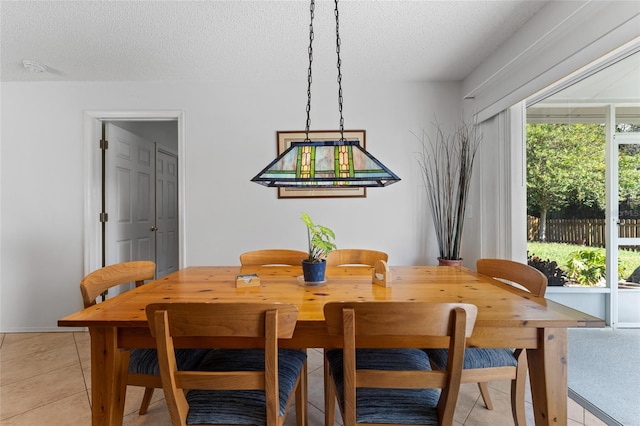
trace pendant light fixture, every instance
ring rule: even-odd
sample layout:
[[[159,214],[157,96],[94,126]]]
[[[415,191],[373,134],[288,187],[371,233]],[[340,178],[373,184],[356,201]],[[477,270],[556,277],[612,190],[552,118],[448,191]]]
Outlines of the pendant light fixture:
[[[359,141],[345,139],[344,134],[343,104],[340,47],[338,0],[335,0],[336,36],[338,99],[340,121],[339,126],[340,136],[339,140],[309,140],[313,51],[313,24],[315,1],[311,0],[310,8],[309,58],[305,137],[305,141],[295,142],[251,180],[267,187],[329,188],[384,187],[401,180],[397,176],[361,146]]]

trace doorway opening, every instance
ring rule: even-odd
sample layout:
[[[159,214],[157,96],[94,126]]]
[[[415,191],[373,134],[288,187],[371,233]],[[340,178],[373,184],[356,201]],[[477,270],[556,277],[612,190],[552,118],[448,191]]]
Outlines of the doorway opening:
[[[184,238],[183,184],[184,180],[184,145],[183,114],[179,111],[134,111],[108,112],[94,111],[85,113],[85,256],[84,269],[86,274],[107,264],[131,260],[154,260],[157,265],[157,277],[178,269],[183,264]],[[138,225],[138,231],[146,232],[148,238],[139,238],[140,244],[116,238],[117,234],[130,232],[132,227],[127,216],[127,211],[135,211],[131,216],[146,216]],[[132,140],[140,144],[141,159],[149,163],[140,171],[127,169],[136,167],[122,159],[133,153],[129,144]],[[112,139],[103,175],[103,152],[100,142],[103,138],[103,129],[108,129],[107,138]],[[134,193],[117,195],[120,190]],[[103,209],[106,200],[107,205],[106,218]],[[117,133],[116,140],[108,132]],[[167,209],[171,209],[173,214],[167,215]],[[118,196],[127,201],[122,203]],[[122,160],[124,164],[115,164]],[[156,246],[160,247],[156,254]]]

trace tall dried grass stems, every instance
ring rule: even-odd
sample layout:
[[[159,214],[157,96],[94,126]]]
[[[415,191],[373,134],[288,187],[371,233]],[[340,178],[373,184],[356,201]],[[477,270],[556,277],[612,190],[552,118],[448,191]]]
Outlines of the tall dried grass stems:
[[[442,259],[456,260],[461,259],[460,254],[462,234],[474,162],[476,154],[482,138],[476,125],[463,122],[456,126],[452,134],[447,134],[438,123],[434,123],[435,137],[430,137],[424,129],[421,138],[414,134],[420,140],[422,150],[418,154],[418,160],[428,198],[428,202],[433,218],[439,249],[439,254]]]

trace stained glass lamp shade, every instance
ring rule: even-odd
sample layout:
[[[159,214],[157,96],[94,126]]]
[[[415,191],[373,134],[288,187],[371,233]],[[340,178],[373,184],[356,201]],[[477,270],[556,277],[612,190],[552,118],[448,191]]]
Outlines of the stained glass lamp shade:
[[[341,141],[318,141],[292,142],[291,146],[251,180],[267,187],[293,187],[316,188],[345,187],[382,187],[387,186],[400,180],[397,176],[374,157],[361,147],[358,141],[339,140]]]

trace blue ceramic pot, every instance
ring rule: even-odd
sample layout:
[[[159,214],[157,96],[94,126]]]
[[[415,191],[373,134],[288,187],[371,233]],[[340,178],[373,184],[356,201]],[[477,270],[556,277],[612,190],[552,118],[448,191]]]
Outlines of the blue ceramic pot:
[[[302,265],[304,281],[312,283],[317,283],[325,281],[326,260],[325,262],[324,258],[321,262],[311,262],[307,260],[302,260]]]

